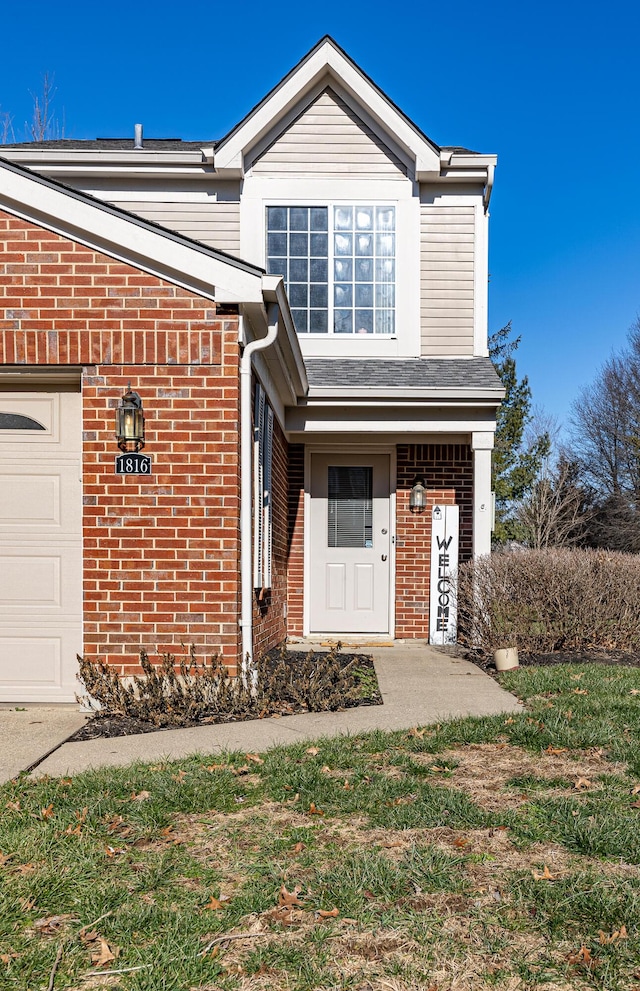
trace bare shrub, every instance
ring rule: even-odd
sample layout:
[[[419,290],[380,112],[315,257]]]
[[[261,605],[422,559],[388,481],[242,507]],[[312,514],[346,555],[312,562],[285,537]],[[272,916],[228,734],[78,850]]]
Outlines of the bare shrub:
[[[559,650],[577,652],[596,650],[634,652],[640,649],[640,556],[597,550],[569,549],[546,549],[494,554],[462,565],[457,579],[458,633],[460,642],[487,656],[503,646],[515,646],[525,653],[547,653]]]
[[[226,668],[217,656],[199,662],[193,644],[186,658],[179,661],[171,654],[164,654],[160,665],[154,665],[144,649],[139,652],[143,675],[124,682],[113,667],[99,661],[78,657],[80,668],[78,677],[87,693],[79,700],[100,711],[101,716],[119,715],[150,722],[158,726],[187,725],[206,719],[263,716],[282,711],[286,707],[316,711],[335,710],[356,702],[361,695],[356,661],[342,659],[339,644],[326,653],[306,652],[293,663],[289,661],[286,647],[262,656],[257,661],[257,689],[254,694],[241,678],[231,678]]]

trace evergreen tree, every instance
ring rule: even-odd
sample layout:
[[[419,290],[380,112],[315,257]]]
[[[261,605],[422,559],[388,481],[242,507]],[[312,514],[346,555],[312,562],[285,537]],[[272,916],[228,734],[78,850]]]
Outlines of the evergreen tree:
[[[514,354],[520,344],[520,337],[512,338],[512,321],[489,337],[489,354],[505,389],[505,396],[498,412],[492,466],[492,485],[496,500],[496,517],[494,538],[497,544],[512,539],[522,539],[523,535],[515,513],[515,504],[531,490],[538,476],[544,460],[550,449],[550,437],[545,431],[526,445],[524,441],[525,428],[531,419],[531,391],[527,377],[518,380]]]

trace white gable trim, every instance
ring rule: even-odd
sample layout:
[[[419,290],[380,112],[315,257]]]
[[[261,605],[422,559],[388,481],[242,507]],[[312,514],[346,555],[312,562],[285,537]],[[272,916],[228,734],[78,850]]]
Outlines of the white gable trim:
[[[409,177],[414,178],[415,158],[402,147],[388,130],[384,129],[363,104],[356,101],[350,92],[336,79],[330,79],[323,77],[293,106],[281,117],[274,119],[272,127],[263,134],[259,140],[247,148],[243,155],[244,170],[248,171],[277,140],[306,112],[310,110],[317,99],[328,89],[348,106],[364,125],[370,129],[384,145],[388,151],[406,166]],[[400,172],[401,179],[406,179]]]
[[[87,246],[209,299],[226,303],[263,302],[262,286],[263,272],[256,267],[218,257],[209,250],[190,243],[169,231],[155,230],[146,224],[74,191],[65,189],[21,168],[0,162],[0,208],[22,219]]]
[[[366,77],[329,39],[325,39],[273,92],[252,114],[215,148],[213,162],[216,171],[238,176],[244,175],[246,158],[250,150],[274,129],[276,122],[284,118],[320,85],[338,87],[355,102],[354,111],[359,106],[363,108],[360,112],[367,115],[383,133],[393,137],[394,142],[412,162],[416,178],[440,176],[440,150],[418,132],[410,123]]]

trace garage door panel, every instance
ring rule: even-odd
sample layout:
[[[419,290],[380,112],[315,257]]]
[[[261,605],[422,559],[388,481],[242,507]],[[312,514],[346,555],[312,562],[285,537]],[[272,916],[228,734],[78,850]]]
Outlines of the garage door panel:
[[[0,696],[4,702],[47,702],[74,701],[80,686],[75,676],[78,666],[74,653],[76,634],[72,628],[67,629],[63,627],[55,637],[35,630],[31,635],[24,635],[20,630],[10,631],[0,639]],[[69,664],[68,657],[73,656],[73,664]]]
[[[3,474],[0,490],[0,526],[9,527],[21,526],[27,528],[47,526],[59,527],[61,523],[61,480],[58,472],[48,473],[26,470],[22,474]]]
[[[34,611],[46,607],[60,609],[62,605],[61,582],[62,560],[60,556],[46,556],[35,554],[29,555],[24,550],[18,553],[0,555],[0,608],[20,607]]]
[[[82,652],[82,565],[81,406],[79,393],[42,391],[12,395],[0,392],[0,412],[11,414],[0,421],[12,429],[0,429],[0,701],[74,701],[77,665],[76,654]],[[43,425],[43,429],[26,426],[23,430],[13,429],[20,416],[30,417]]]

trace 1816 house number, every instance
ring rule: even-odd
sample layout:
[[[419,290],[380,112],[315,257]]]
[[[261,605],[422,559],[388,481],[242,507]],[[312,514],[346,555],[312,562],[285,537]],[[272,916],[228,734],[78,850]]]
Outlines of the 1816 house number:
[[[147,455],[136,453],[125,453],[116,457],[115,462],[115,474],[136,475],[150,475],[152,466],[151,458]]]

